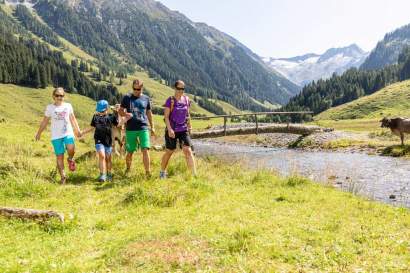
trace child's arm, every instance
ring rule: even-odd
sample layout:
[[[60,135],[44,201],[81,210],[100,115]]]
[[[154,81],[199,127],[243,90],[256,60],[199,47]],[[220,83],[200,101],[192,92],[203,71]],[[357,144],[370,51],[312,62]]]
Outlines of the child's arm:
[[[95,127],[91,127],[89,128],[88,128],[82,131],[82,136],[84,136],[84,135],[89,133],[95,130]]]
[[[91,132],[94,130],[95,130],[95,117],[94,115],[90,124],[91,127],[88,128],[83,131],[82,132],[82,136]]]
[[[50,118],[45,116],[44,117],[41,123],[37,133],[35,137],[36,141],[39,141],[41,137],[42,132],[44,131],[47,126],[48,123]]]

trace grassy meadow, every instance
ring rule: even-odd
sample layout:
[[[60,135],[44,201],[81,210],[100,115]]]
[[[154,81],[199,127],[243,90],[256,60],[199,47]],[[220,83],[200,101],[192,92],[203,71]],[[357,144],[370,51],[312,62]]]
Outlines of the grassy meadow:
[[[363,97],[359,99],[328,110],[316,116],[314,120],[349,120],[353,119],[370,120],[379,120],[385,117],[406,116],[410,116],[410,80],[390,85],[371,95]]]
[[[132,173],[127,176],[123,173],[125,166],[123,159],[114,158],[115,181],[101,184],[95,181],[98,173],[94,155],[92,135],[77,143],[78,171],[69,175],[68,185],[62,186],[57,183],[53,157],[48,132],[44,134],[40,142],[35,142],[33,138],[45,106],[50,100],[50,90],[36,90],[8,85],[0,85],[0,119],[6,119],[0,126],[0,206],[4,206],[54,210],[65,214],[67,221],[63,224],[51,221],[43,223],[0,218],[0,272],[274,272],[408,272],[410,268],[410,214],[408,209],[392,207],[356,197],[349,193],[336,191],[332,186],[319,185],[300,177],[282,178],[267,170],[251,171],[237,164],[225,164],[213,158],[198,159],[199,176],[193,178],[187,173],[182,155],[178,153],[170,167],[168,180],[157,180],[161,153],[151,152],[154,176],[150,179],[144,178],[140,155],[136,156]],[[94,109],[94,102],[78,95],[69,95],[68,99],[73,105],[82,127],[87,125]]]

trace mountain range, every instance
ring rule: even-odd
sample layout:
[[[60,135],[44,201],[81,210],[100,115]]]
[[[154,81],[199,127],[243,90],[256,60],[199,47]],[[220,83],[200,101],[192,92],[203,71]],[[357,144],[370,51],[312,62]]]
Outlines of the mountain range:
[[[264,58],[264,61],[273,69],[280,72],[283,75],[298,85],[303,86],[313,81],[324,79],[331,77],[334,73],[341,74],[348,69],[354,67],[359,67],[365,60],[368,55],[368,53],[364,51],[355,44],[349,46],[340,48],[332,48],[321,54],[310,53],[305,55],[288,58]]]
[[[299,87],[277,72],[271,70],[262,59],[234,38],[206,24],[193,22],[181,13],[169,9],[161,3],[151,0],[5,0],[7,4],[23,4],[30,8],[52,32],[84,50],[95,58],[109,70],[116,72],[125,70],[129,72],[134,68],[146,70],[151,77],[163,80],[166,84],[171,85],[177,79],[184,79],[189,90],[192,94],[205,98],[216,98],[227,102],[243,110],[267,110],[263,105],[266,101],[271,104],[283,104],[300,91]]]

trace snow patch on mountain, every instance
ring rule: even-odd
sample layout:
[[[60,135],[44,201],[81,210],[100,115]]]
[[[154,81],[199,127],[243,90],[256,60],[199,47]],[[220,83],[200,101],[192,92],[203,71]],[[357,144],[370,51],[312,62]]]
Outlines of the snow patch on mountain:
[[[5,4],[16,6],[17,5],[22,5],[26,6],[26,7],[31,9],[38,1],[39,0],[5,0]]]
[[[357,45],[354,44],[347,47],[339,48],[334,48],[327,50],[324,54],[320,55],[312,53],[290,58],[282,58],[278,59],[272,58],[264,58],[263,60],[272,68],[298,85],[303,86],[315,80],[329,78],[335,73],[340,74],[352,67],[359,67],[365,60],[368,55],[368,53],[359,48]]]

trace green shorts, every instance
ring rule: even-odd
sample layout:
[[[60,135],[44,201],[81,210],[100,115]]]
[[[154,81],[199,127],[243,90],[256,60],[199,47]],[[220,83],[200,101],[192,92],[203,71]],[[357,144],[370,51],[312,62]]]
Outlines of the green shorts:
[[[140,131],[126,131],[126,148],[127,152],[132,153],[139,149],[143,150],[144,149],[150,149],[151,145],[150,144],[150,132],[147,130],[142,130]]]

